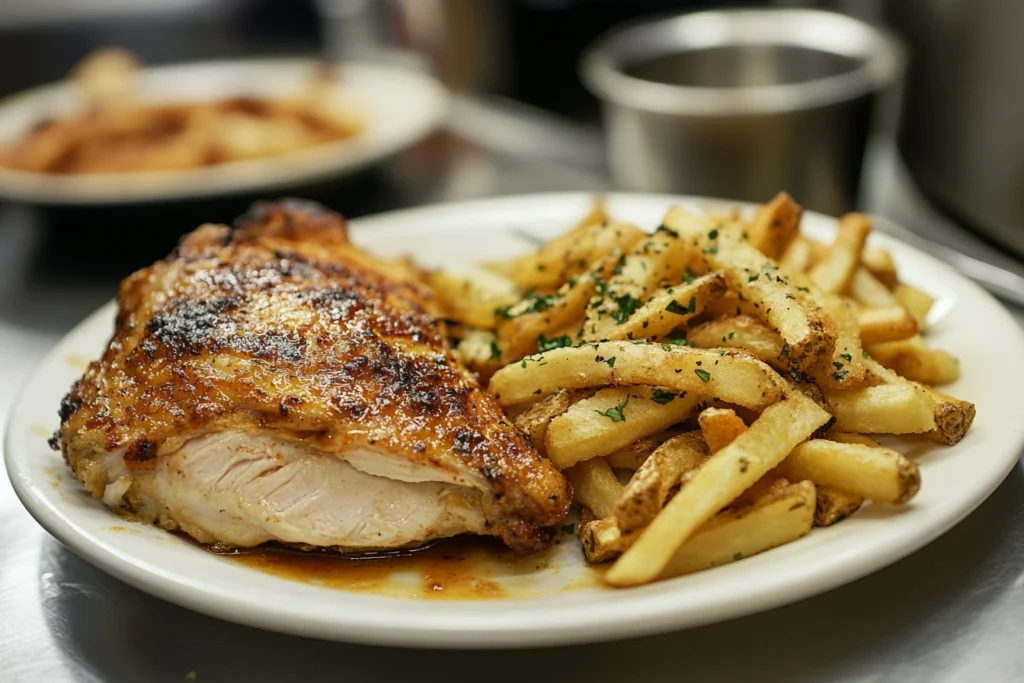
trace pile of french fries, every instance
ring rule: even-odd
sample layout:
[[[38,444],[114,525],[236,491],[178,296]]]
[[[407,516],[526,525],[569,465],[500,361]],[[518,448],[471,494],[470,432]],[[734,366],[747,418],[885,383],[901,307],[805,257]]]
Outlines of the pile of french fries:
[[[458,352],[536,447],[568,476],[581,509],[580,538],[590,563],[614,562],[604,575],[612,586],[632,586],[733,562],[798,539],[815,527],[836,524],[866,504],[904,505],[912,499],[922,483],[916,462],[874,440],[875,435],[908,435],[951,446],[963,438],[974,420],[975,406],[932,388],[958,379],[960,366],[952,355],[929,346],[922,335],[933,298],[900,280],[890,252],[866,244],[872,222],[860,213],[842,216],[834,242],[825,245],[800,233],[802,208],[783,192],[746,220],[740,214],[698,215],[673,207],[653,234],[608,216],[600,202],[575,228],[526,256],[473,269],[435,272],[429,279],[449,314]]]

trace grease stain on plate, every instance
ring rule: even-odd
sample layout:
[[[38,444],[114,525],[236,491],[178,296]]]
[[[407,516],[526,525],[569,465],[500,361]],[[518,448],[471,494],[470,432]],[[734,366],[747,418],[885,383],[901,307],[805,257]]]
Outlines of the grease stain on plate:
[[[318,551],[306,552],[276,547],[239,552],[226,557],[245,566],[291,580],[339,590],[395,597],[429,600],[500,600],[534,598],[572,590],[595,589],[602,587],[602,569],[589,569],[582,575],[575,571],[561,574],[565,552],[578,550],[568,543],[575,539],[561,536],[550,549],[536,553],[522,554],[506,549],[498,540],[483,538],[458,538],[441,541],[421,549],[350,556]]]

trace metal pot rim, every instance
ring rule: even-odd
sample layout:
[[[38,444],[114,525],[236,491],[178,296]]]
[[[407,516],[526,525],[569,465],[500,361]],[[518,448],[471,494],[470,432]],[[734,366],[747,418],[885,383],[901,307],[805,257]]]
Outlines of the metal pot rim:
[[[810,109],[850,100],[884,88],[902,76],[906,54],[900,41],[890,32],[848,16],[820,10],[784,9],[753,10],[735,9],[706,11],[645,20],[614,28],[591,44],[584,52],[579,66],[585,86],[602,99],[626,107],[663,114],[706,116],[771,114]],[[800,82],[762,86],[710,87],[672,85],[632,77],[622,70],[627,63],[673,53],[733,45],[767,45],[800,47],[859,60],[857,67],[843,73]]]

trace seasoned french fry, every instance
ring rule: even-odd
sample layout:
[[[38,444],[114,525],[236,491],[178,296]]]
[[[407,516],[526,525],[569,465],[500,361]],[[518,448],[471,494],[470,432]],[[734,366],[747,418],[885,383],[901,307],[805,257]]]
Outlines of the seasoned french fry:
[[[731,443],[734,439],[747,430],[747,426],[734,410],[710,407],[701,412],[698,418],[698,423],[710,453],[715,453]]]
[[[583,328],[583,341],[598,341],[614,338],[616,328],[626,322],[653,292],[665,282],[677,282],[690,261],[684,246],[673,232],[666,230],[659,230],[637,244],[632,251],[618,264],[604,289],[596,294],[586,308],[586,318]]]
[[[871,220],[862,214],[852,213],[844,216],[840,219],[839,228],[835,241],[826,252],[821,260],[812,267],[808,274],[810,278],[822,291],[835,294],[844,290],[850,281],[858,265],[867,237],[871,231]]]
[[[935,302],[933,297],[919,289],[901,282],[895,286],[893,293],[898,301],[913,317],[921,331],[925,329],[927,317]]]
[[[610,466],[601,458],[594,458],[577,464],[565,470],[565,474],[573,486],[575,502],[588,506],[597,518],[604,518],[613,514],[617,502],[623,494],[623,487],[619,482]]]
[[[883,308],[861,308],[856,314],[857,321],[861,343],[866,346],[879,343],[898,341],[910,338],[918,334],[919,325],[912,315],[901,306],[888,306]]]
[[[635,471],[643,464],[653,451],[661,445],[662,440],[658,438],[659,434],[642,438],[608,454],[605,459],[612,468],[626,470]]]
[[[681,284],[663,288],[652,293],[649,298],[625,323],[615,326],[607,335],[607,339],[661,339],[703,311],[709,302],[723,295],[727,289],[724,276],[719,271],[702,276],[687,284]]]
[[[442,270],[429,276],[428,283],[437,295],[448,317],[474,327],[492,329],[497,325],[495,310],[515,304],[522,296],[518,288],[512,281],[488,271],[477,268],[461,269],[452,269]]]
[[[676,552],[699,527],[780,462],[801,442],[832,417],[803,394],[791,393],[783,400],[765,409],[762,414],[747,430],[728,446],[711,456],[608,572],[604,578],[613,586],[637,585],[653,580],[664,570]]]
[[[718,399],[758,411],[781,398],[784,382],[771,368],[742,351],[724,350],[712,351],[671,344],[653,344],[616,341],[554,349],[502,368],[491,378],[490,389],[501,406],[511,406],[551,394],[559,388],[578,388],[614,385],[638,385],[659,386],[673,393],[685,392]]]
[[[814,514],[814,526],[821,527],[828,527],[841,521],[858,510],[864,504],[864,498],[835,488],[816,485],[816,502]]]
[[[483,379],[487,379],[502,366],[500,349],[495,335],[491,331],[471,329],[466,331],[461,341],[455,350],[456,356],[472,371],[476,373]]]
[[[794,202],[787,193],[781,192],[769,202],[759,209],[750,227],[749,234],[749,243],[771,259],[777,260],[781,258],[798,234],[803,208]]]
[[[854,388],[864,383],[866,376],[866,370],[862,357],[862,350],[858,322],[850,305],[837,295],[811,290],[811,295],[832,319],[837,335],[834,349],[830,362],[814,369],[812,373],[818,384],[825,388],[840,389]]]
[[[689,329],[687,333],[687,340],[701,348],[729,348],[744,349],[760,360],[783,372],[788,372],[789,362],[782,354],[782,339],[777,333],[756,317],[745,315],[737,315],[728,317],[720,317],[703,323]]]
[[[503,359],[514,361],[536,351],[543,338],[554,339],[557,331],[573,325],[584,315],[587,304],[600,282],[614,269],[619,257],[614,255],[608,255],[603,258],[589,271],[568,281],[553,295],[536,294],[521,301],[502,314],[503,320],[498,324],[497,332]],[[573,339],[564,339],[565,343],[571,343]]]
[[[956,358],[944,351],[930,348],[919,335],[905,340],[876,344],[868,346],[868,351],[875,360],[907,379],[931,385],[939,385],[951,383],[960,378],[960,366]]]
[[[655,518],[680,483],[684,475],[700,466],[708,458],[708,449],[698,433],[684,433],[667,441],[654,451],[635,473],[623,490],[622,495],[615,504],[613,513],[616,525],[622,533],[627,534],[644,528]]]
[[[573,404],[565,413],[551,421],[545,436],[545,453],[558,468],[566,468],[584,460],[609,454],[638,440],[660,432],[688,417],[700,398],[695,394],[678,397],[657,388],[634,386],[604,388],[591,397]]]
[[[877,279],[890,289],[897,288],[898,281],[895,263],[890,252],[886,249],[875,247],[865,247],[861,255],[861,261],[865,268]]]
[[[579,526],[579,537],[582,543],[585,557],[589,563],[600,563],[610,561],[619,556],[628,543],[628,539],[624,539],[613,518],[592,519]]]
[[[546,434],[551,421],[566,412],[573,403],[587,397],[586,393],[579,391],[561,390],[535,403],[513,420],[514,425],[525,433],[533,445],[543,454]]]
[[[865,268],[861,266],[856,269],[848,284],[847,291],[857,302],[864,306],[876,308],[883,308],[900,305],[893,293],[881,282],[877,279]]]
[[[798,445],[777,469],[786,478],[798,480],[805,479],[813,481],[817,485],[833,487],[852,494],[884,503],[904,503],[910,500],[920,488],[920,473],[917,464],[891,449],[846,443],[839,443],[823,439],[813,439]]]
[[[797,370],[808,370],[831,355],[834,349],[836,334],[824,313],[812,303],[800,297],[786,275],[780,273],[777,265],[750,245],[706,229],[706,222],[680,209],[672,209],[663,221],[669,229],[676,230],[692,249],[698,249],[709,270],[722,270],[730,288],[754,304],[759,316],[777,330],[787,345],[790,362]]]
[[[667,578],[726,564],[799,539],[811,531],[815,513],[815,486],[807,481],[788,486],[765,496],[751,506],[721,512],[695,532],[673,555],[660,573],[660,578]]]

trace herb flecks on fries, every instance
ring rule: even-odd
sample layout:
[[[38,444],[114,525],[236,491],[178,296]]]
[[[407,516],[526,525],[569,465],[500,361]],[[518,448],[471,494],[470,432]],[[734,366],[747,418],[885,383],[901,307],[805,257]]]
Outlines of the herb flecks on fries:
[[[802,209],[784,192],[745,220],[738,215],[699,215],[674,207],[651,233],[613,219],[600,202],[578,225],[531,254],[474,268],[433,273],[431,281],[448,310],[459,353],[541,452],[566,472],[583,513],[579,534],[587,560],[596,563],[614,561],[605,576],[611,586],[632,586],[736,561],[800,538],[816,526],[835,525],[868,503],[905,506],[921,487],[921,472],[914,461],[867,435],[914,435],[949,446],[963,438],[973,422],[975,406],[932,388],[957,380],[961,367],[952,355],[927,343],[927,319],[933,298],[901,280],[890,252],[869,244],[871,219],[857,213],[842,217],[833,244],[822,244],[800,232]]]

